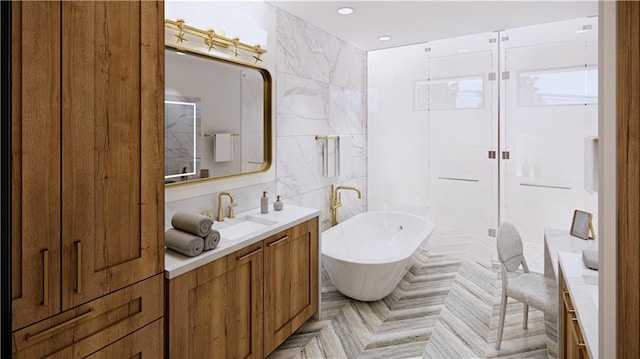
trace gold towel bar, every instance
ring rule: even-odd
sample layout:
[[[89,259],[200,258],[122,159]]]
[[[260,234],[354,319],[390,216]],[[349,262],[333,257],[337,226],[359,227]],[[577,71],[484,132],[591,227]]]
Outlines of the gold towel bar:
[[[335,135],[316,135],[315,138],[316,140],[329,139],[337,139],[341,136]]]

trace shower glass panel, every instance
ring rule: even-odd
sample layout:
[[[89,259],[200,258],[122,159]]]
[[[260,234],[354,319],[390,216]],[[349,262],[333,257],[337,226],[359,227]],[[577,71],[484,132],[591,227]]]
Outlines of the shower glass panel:
[[[500,33],[501,38],[509,39],[500,43],[501,65],[505,75],[501,84],[501,111],[500,122],[501,150],[509,154],[508,159],[501,159],[501,219],[513,223],[518,229],[523,239],[525,255],[532,270],[543,272],[544,227],[569,229],[574,209],[579,209],[593,213],[597,218],[597,193],[585,191],[585,179],[589,174],[584,164],[594,160],[585,158],[585,149],[597,135],[597,31],[597,18],[584,18],[574,20],[508,30]]]
[[[428,91],[429,195],[431,206],[431,215],[435,222],[435,230],[431,237],[465,241],[480,246],[477,253],[490,263],[491,257],[492,239],[489,235],[489,230],[497,226],[497,160],[489,158],[489,151],[497,149],[497,82],[494,77],[497,70],[497,49],[494,32],[471,36],[430,42],[428,54]]]
[[[470,76],[472,77],[462,78],[434,79],[428,81],[428,110],[434,110],[474,109],[481,109],[484,104],[484,79],[482,75]]]

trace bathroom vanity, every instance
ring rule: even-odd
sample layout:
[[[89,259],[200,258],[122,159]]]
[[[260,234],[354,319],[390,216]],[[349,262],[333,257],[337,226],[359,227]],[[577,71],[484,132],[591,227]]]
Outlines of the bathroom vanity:
[[[282,210],[261,214],[259,208],[238,214],[236,218],[214,223],[213,227],[221,232],[221,239],[217,248],[195,257],[187,257],[169,250],[165,251],[166,317],[166,354],[172,358],[219,358],[229,357],[264,358],[305,322],[319,312],[319,210],[288,205]]]
[[[597,248],[597,243],[592,240],[584,240],[570,235],[569,231],[550,228],[545,228],[545,276],[558,280],[558,315],[557,320],[559,352],[559,358],[594,358],[598,356],[598,271],[587,268],[584,264],[581,250]]]

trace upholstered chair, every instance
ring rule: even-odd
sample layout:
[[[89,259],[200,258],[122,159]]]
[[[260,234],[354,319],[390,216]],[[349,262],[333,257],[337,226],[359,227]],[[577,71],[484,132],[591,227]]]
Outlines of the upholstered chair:
[[[542,273],[530,272],[524,257],[521,237],[515,227],[509,223],[502,223],[498,230],[497,237],[497,248],[499,259],[501,263],[502,285],[502,290],[499,325],[495,348],[499,351],[503,334],[507,302],[509,297],[514,299],[524,304],[523,323],[523,328],[527,330],[529,306],[536,308],[557,318],[558,302],[557,284],[554,279],[546,278]],[[522,264],[522,273],[518,275],[516,271]]]

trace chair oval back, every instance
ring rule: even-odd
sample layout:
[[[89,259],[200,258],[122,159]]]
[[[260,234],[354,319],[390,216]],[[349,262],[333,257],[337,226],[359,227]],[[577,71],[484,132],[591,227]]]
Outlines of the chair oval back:
[[[501,224],[498,230],[497,237],[497,249],[499,258],[501,262],[505,267],[507,271],[512,272],[516,270],[520,265],[523,259],[523,249],[521,237],[516,229],[512,224],[506,222]]]

